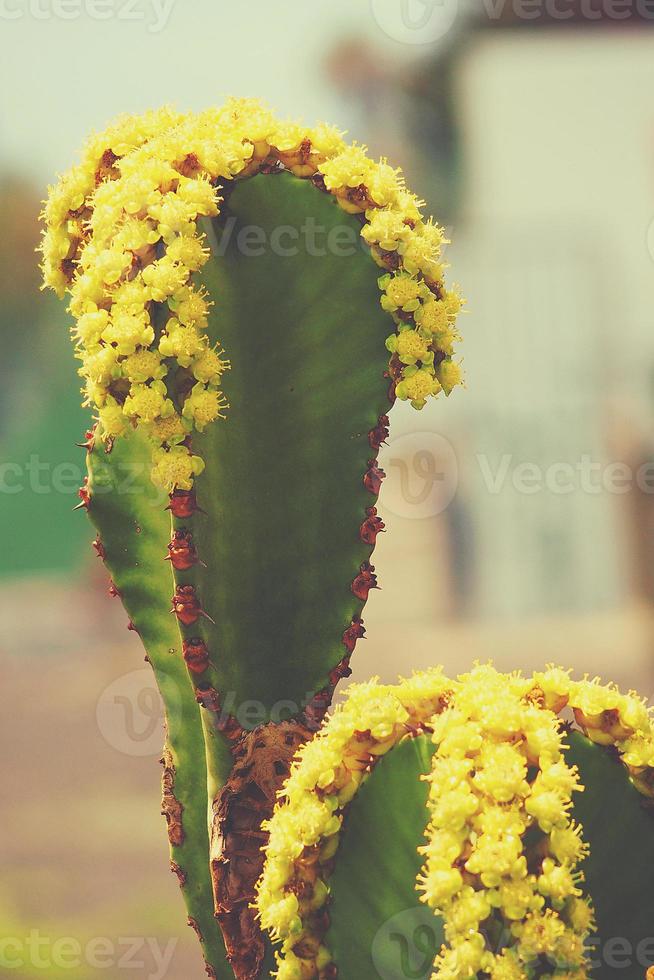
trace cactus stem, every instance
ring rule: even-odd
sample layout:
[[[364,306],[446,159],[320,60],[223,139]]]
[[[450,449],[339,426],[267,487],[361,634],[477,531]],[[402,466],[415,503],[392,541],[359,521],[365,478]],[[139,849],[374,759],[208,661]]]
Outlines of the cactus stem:
[[[290,765],[298,747],[311,737],[311,731],[296,720],[278,723],[269,723],[242,734],[232,746],[233,767],[227,781],[213,803],[213,824],[211,836],[211,872],[214,888],[216,916],[224,936],[228,959],[237,980],[256,980],[265,956],[265,945],[252,904],[264,859],[262,848],[268,840],[268,833],[261,828],[263,821],[271,816],[279,789],[290,770]]]

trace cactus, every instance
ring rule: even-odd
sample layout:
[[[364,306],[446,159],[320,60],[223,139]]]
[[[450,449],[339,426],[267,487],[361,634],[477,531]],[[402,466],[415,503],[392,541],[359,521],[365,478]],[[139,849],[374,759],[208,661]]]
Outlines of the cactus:
[[[594,964],[591,943],[619,940],[626,980],[654,976],[654,833],[654,728],[641,699],[552,668],[528,678],[480,666],[452,681],[437,668],[392,686],[361,684],[325,719],[333,694],[364,631],[362,613],[370,590],[378,586],[371,555],[383,524],[375,505],[384,474],[376,462],[397,397],[418,408],[462,381],[453,357],[460,297],[443,283],[442,229],[425,219],[399,172],[345,142],[337,129],[282,123],[255,101],[231,100],[224,108],[186,116],[167,108],[118,121],[88,141],[80,163],[51,190],[44,214],[43,265],[45,283],[69,299],[86,401],[97,413],[86,440],[88,476],[79,496],[97,531],[95,545],[152,665],[166,708],[162,807],[175,871],[211,977],[366,980],[375,976],[505,980],[609,978],[616,971],[605,958]]]
[[[437,668],[390,687],[373,682],[353,687],[312,742],[301,748],[267,830],[266,860],[256,899],[262,922],[278,943],[279,980],[310,978],[413,977],[508,980],[623,976],[632,980],[654,976],[654,813],[654,722],[642,700],[595,681],[574,682],[566,671],[552,668],[529,677],[499,674],[490,666],[479,666],[452,682]],[[610,943],[617,943],[622,957],[614,959]]]
[[[256,101],[232,100],[220,109],[184,115],[167,108],[119,120],[87,142],[80,162],[49,191],[42,248],[45,284],[69,297],[86,403],[96,411],[86,442],[88,478],[79,495],[98,533],[96,546],[152,665],[167,710],[163,809],[168,825],[172,865],[182,887],[190,920],[201,938],[209,976],[254,980],[276,969],[253,908],[268,820],[295,753],[318,729],[364,629],[362,611],[377,578],[370,556],[383,525],[375,506],[383,475],[376,458],[388,432],[388,411],[397,397],[420,409],[430,397],[450,393],[462,378],[453,354],[461,298],[443,284],[442,229],[421,217],[421,203],[406,189],[399,171],[369,159],[363,146],[346,144],[337,129],[282,123]]]

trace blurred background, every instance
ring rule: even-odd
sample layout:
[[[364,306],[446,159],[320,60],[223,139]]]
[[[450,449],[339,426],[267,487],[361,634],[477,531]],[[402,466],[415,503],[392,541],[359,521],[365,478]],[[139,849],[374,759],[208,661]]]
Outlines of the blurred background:
[[[654,673],[654,5],[642,0],[332,0],[328,3],[192,0],[8,0],[0,5],[0,334],[0,628],[3,768],[0,803],[0,978],[184,978],[203,975],[194,935],[184,927],[181,897],[167,867],[167,843],[158,807],[162,715],[142,651],[90,548],[91,525],[72,509],[83,473],[83,451],[75,447],[86,428],[63,304],[39,291],[37,216],[47,183],[70,165],[85,134],[118,114],[168,102],[197,110],[234,94],[262,96],[284,114],[334,122],[406,171],[407,180],[451,233],[448,261],[468,300],[463,349],[468,388],[417,413],[401,405],[394,408],[380,505],[388,530],[374,556],[383,591],[372,593],[365,615],[369,639],[356,650],[356,678],[440,662],[453,671],[490,656],[503,668],[561,661],[652,695]]]

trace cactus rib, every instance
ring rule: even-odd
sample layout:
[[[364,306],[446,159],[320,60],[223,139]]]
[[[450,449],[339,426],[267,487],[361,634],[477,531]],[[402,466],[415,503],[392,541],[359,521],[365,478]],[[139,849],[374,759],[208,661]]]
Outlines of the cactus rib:
[[[207,965],[220,978],[227,969],[223,941],[212,915],[212,893],[208,867],[209,845],[206,815],[208,802],[205,748],[199,709],[186,676],[186,668],[181,655],[178,631],[160,597],[172,589],[172,579],[168,567],[161,559],[167,536],[169,522],[160,500],[149,480],[149,448],[136,433],[116,443],[108,454],[100,441],[90,437],[87,448],[89,479],[83,496],[91,519],[98,533],[95,545],[108,570],[130,618],[130,627],[136,630],[143,642],[166,708],[166,742],[163,755],[163,790],[162,811],[167,819],[172,868],[178,878],[191,922],[200,936]],[[223,774],[229,767],[229,753],[225,746],[216,746],[216,756],[221,757]]]

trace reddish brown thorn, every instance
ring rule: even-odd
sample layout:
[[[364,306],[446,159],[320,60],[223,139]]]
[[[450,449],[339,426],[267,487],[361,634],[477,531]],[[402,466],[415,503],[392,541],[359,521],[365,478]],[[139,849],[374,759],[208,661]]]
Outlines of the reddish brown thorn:
[[[384,531],[385,526],[383,521],[377,514],[377,509],[373,506],[366,509],[367,516],[360,528],[360,537],[363,542],[369,545],[375,545],[377,534]]]
[[[188,919],[188,925],[193,929],[197,936],[202,943],[203,938],[199,926],[197,922],[193,917],[189,916]]]
[[[346,648],[349,654],[353,653],[357,640],[365,636],[365,628],[362,621],[354,619],[351,625],[343,632],[342,641]]]
[[[204,641],[200,638],[196,637],[183,641],[183,656],[188,668],[192,673],[199,674],[204,673],[209,666],[209,657],[208,650]]]
[[[376,496],[378,495],[380,490],[382,481],[385,477],[385,472],[377,466],[375,460],[368,460],[368,469],[363,479],[364,486],[369,492]]]
[[[370,447],[377,452],[385,442],[389,435],[389,420],[388,416],[384,414],[379,417],[377,424],[373,429],[371,429],[368,435]]]
[[[186,570],[190,568],[198,562],[198,558],[197,551],[193,542],[193,537],[191,532],[184,529],[173,531],[173,535],[168,547],[168,554],[164,559],[170,561],[175,569],[180,570]]]
[[[177,876],[181,888],[184,886],[187,880],[187,876],[183,869],[175,862],[171,860],[170,866],[171,872]]]
[[[348,653],[329,674],[330,684],[335,688],[340,681],[340,680],[351,676],[352,672],[350,665],[350,656]]]
[[[91,452],[94,446],[94,440],[95,430],[91,429],[86,431],[85,436],[85,442],[75,444],[80,448],[83,448],[87,450],[87,452]]]
[[[129,631],[133,631],[138,633],[138,629],[137,628],[131,620],[127,623],[127,628]]]
[[[219,715],[216,724],[217,729],[231,741],[235,742],[242,738],[245,733],[244,729],[233,715],[229,715],[225,717]]]
[[[175,518],[181,519],[190,518],[198,509],[195,491],[175,490],[170,495],[168,508]]]
[[[374,588],[378,588],[374,567],[370,563],[366,561],[361,566],[359,573],[352,582],[351,589],[354,595],[363,601],[366,601],[370,590]]]
[[[103,560],[106,558],[106,554],[103,543],[98,535],[92,543],[93,548],[96,552],[97,556]]]
[[[323,689],[315,694],[309,704],[305,707],[304,716],[306,725],[312,730],[317,730],[320,726],[328,709],[332,699],[332,689]]]
[[[88,477],[84,477],[83,485],[79,489],[78,493],[81,503],[72,509],[75,510],[84,509],[88,508],[90,500],[90,494],[88,488]]]
[[[197,596],[193,585],[178,585],[172,600],[172,607],[171,612],[174,612],[179,620],[185,625],[190,625],[196,622],[202,613],[200,602]]]
[[[201,167],[199,160],[195,153],[188,153],[182,161],[178,164],[176,169],[185,177],[193,177]]]
[[[74,276],[76,264],[71,258],[66,258],[61,262],[60,267],[61,271],[68,281],[72,280]]]
[[[110,581],[109,590],[108,588],[109,594],[113,597],[119,597],[120,593],[113,581]]]
[[[199,705],[209,711],[219,713],[221,709],[220,697],[217,691],[212,687],[197,689],[196,696],[196,700]]]

